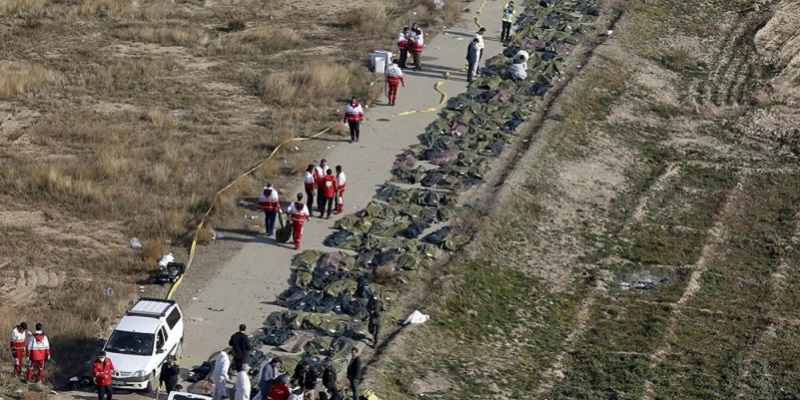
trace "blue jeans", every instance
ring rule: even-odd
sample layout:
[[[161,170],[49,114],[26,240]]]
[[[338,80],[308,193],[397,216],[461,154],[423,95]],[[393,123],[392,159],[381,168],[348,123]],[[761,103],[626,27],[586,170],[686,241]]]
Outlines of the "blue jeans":
[[[275,223],[277,215],[277,212],[271,212],[273,211],[266,212],[265,210],[265,218],[266,232],[268,236],[269,236],[273,235],[274,231]]]

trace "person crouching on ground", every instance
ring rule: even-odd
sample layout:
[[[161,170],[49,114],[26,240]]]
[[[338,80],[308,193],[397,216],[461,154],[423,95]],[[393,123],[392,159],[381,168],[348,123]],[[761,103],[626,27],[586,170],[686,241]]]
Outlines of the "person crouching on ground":
[[[351,137],[350,143],[357,142],[359,141],[360,131],[360,126],[364,119],[364,114],[363,109],[356,97],[352,97],[351,101],[346,106],[345,115],[342,121],[348,123]]]
[[[292,233],[294,245],[297,251],[300,247],[303,231],[304,222],[310,219],[310,215],[308,207],[302,202],[303,198],[303,193],[297,193],[297,201],[291,203],[287,210],[290,215],[290,220],[292,224]]]

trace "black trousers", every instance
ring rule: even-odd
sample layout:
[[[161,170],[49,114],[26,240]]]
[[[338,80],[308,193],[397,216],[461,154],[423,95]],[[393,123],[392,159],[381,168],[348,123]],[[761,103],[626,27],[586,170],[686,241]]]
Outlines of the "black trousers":
[[[104,396],[106,400],[112,400],[113,392],[112,385],[107,385],[109,386],[97,386],[98,392],[98,400],[104,400]]]
[[[349,126],[351,138],[351,141],[357,141],[359,140],[360,132],[360,122],[348,122]],[[322,209],[320,206],[320,211],[322,211]],[[321,192],[319,194],[321,197]],[[321,201],[320,204],[322,204]]]
[[[350,387],[353,394],[353,399],[355,400],[359,400],[359,393],[358,388],[359,380],[357,379],[351,379],[349,380],[350,384]]]
[[[314,202],[314,197],[315,197],[313,189],[305,189],[306,199],[307,203],[309,206],[313,206]]]
[[[244,361],[243,357],[240,357],[234,356],[231,362],[231,367],[237,372],[241,370],[243,365]]]
[[[398,62],[399,63],[399,67],[404,69],[408,67],[406,65],[408,54],[408,50],[406,49],[402,49],[401,51],[400,49],[400,54]]]
[[[501,41],[509,40],[510,38],[510,31],[512,24],[510,21],[502,21],[502,26],[501,35],[500,37]]]
[[[325,201],[324,203],[323,188],[318,186],[317,191],[317,208],[320,213],[322,213],[324,209]],[[309,209],[309,213],[313,212],[311,211],[313,210]]]
[[[336,198],[327,198],[323,197],[323,205],[321,209],[320,210],[320,218],[321,216],[322,218],[325,213],[325,209],[327,206],[327,216],[330,217],[333,209],[334,199]]]

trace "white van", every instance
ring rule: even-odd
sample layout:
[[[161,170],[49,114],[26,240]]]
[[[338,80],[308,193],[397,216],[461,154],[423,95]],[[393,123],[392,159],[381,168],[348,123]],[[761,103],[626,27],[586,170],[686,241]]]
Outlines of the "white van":
[[[104,350],[116,367],[112,377],[112,387],[124,389],[152,391],[158,387],[161,366],[168,356],[180,357],[184,331],[183,317],[180,309],[175,301],[152,298],[142,298],[127,312],[116,327],[104,346]]]

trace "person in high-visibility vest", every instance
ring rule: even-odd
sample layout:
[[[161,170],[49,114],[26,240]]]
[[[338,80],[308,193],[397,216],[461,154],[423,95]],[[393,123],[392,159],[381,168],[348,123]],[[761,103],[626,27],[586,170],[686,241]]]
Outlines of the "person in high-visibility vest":
[[[21,375],[24,363],[27,335],[27,326],[26,322],[22,322],[12,329],[10,337],[10,348],[12,357],[13,369],[15,375]]]
[[[399,49],[400,56],[399,57],[399,67],[405,69],[408,53],[408,45],[409,27],[406,26],[397,36],[397,45]]]
[[[514,3],[513,1],[509,1],[503,8],[502,23],[502,28],[501,33],[500,40],[504,42],[510,40],[510,33],[515,14]]]
[[[332,171],[329,168],[326,172],[326,175],[323,181],[323,189],[324,207],[320,211],[320,219],[325,215],[325,206],[327,209],[327,218],[330,218],[333,210],[333,208],[338,191],[338,187],[337,180]]]
[[[400,67],[396,64],[397,60],[394,60],[386,67],[385,72],[387,87],[387,94],[389,105],[393,106],[395,105],[398,91],[401,84],[404,86],[404,80],[403,73]]]
[[[336,203],[337,201],[336,210],[338,214],[342,214],[344,209],[343,196],[345,190],[346,182],[347,182],[345,173],[344,173],[341,165],[337,165],[335,168],[336,172],[337,190]]]
[[[290,216],[290,220],[292,224],[292,233],[295,250],[300,248],[303,231],[304,223],[310,219],[310,213],[308,207],[303,202],[303,193],[297,193],[297,201],[291,203],[287,210]]]

